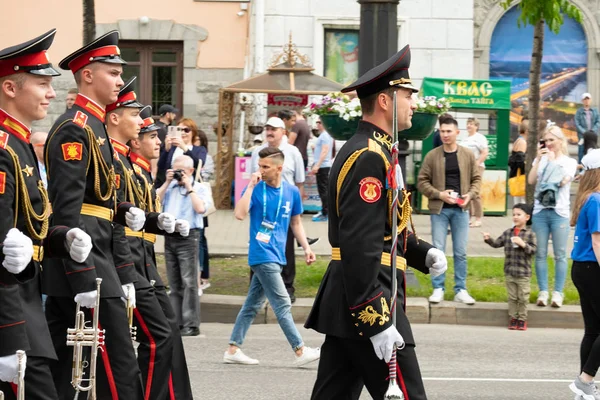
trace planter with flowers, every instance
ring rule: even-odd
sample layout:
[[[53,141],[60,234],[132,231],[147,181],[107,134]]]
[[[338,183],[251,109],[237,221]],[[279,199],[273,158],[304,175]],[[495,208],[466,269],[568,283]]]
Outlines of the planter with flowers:
[[[445,98],[437,98],[434,96],[430,96],[417,99],[417,108],[413,114],[412,119],[412,125],[409,129],[401,131],[399,135],[401,139],[412,140],[423,140],[432,134],[435,128],[439,115],[447,112],[451,106],[449,101]]]
[[[304,113],[308,115],[318,115],[328,133],[334,138],[338,140],[348,140],[356,131],[358,123],[362,116],[362,112],[359,99],[350,97],[340,92],[334,92],[325,96],[318,101],[310,104],[304,109]],[[448,100],[444,98],[437,98],[433,96],[417,99],[417,108],[414,113],[412,119],[412,127],[399,133],[400,139],[415,140],[422,140],[428,137],[434,130],[439,114],[447,112],[450,108],[450,104]]]
[[[334,92],[323,97],[318,101],[311,103],[304,109],[304,113],[308,115],[318,115],[323,125],[327,131],[334,139],[341,140],[348,140],[356,131],[358,123],[362,116],[360,102],[358,98],[352,98],[340,92]]]

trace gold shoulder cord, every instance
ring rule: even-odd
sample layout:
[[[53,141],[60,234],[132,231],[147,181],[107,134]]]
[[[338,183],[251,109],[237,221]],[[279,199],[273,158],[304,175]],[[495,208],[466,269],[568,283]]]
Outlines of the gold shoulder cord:
[[[33,239],[38,240],[43,240],[47,235],[48,231],[50,210],[51,210],[47,192],[43,185],[42,181],[38,179],[38,188],[42,201],[42,214],[37,214],[32,206],[25,180],[18,156],[10,146],[7,146],[6,149],[10,155],[13,161],[15,170],[15,206],[14,227],[16,227],[18,216],[18,209],[20,205],[24,214],[27,228]],[[32,219],[42,224],[39,232],[36,231],[32,223]]]
[[[119,162],[121,163],[124,173],[126,177],[127,190],[128,190],[129,201],[134,203],[138,207],[142,209],[142,210],[146,210],[146,203],[145,194],[137,178],[134,178],[135,172],[126,168],[123,162],[119,158]]]
[[[110,169],[103,157],[95,136],[91,128],[87,124],[84,128],[88,135],[88,139],[90,152],[90,158],[94,166],[94,188],[97,199],[101,201],[108,201],[112,197],[116,196],[115,185],[115,174],[114,167],[111,162]],[[101,173],[107,183],[107,188],[105,193],[101,193],[100,174]],[[116,200],[115,202],[115,208],[116,206]]]
[[[148,209],[147,212],[159,212],[160,208],[160,201],[157,196],[154,202],[152,196],[152,185],[148,181],[145,175],[142,173],[138,176],[140,176],[144,183],[144,199]]]

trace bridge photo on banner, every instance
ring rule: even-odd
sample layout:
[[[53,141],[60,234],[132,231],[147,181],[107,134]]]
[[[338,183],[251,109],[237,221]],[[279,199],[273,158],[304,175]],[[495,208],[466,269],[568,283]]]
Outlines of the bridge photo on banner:
[[[542,65],[541,90],[543,119],[551,120],[561,127],[571,142],[576,144],[577,136],[574,124],[574,118],[577,108],[581,106],[581,95],[589,91],[587,84],[587,61],[588,53],[586,36],[580,24],[565,16],[565,21],[558,35],[550,32],[546,25],[544,40],[544,53]],[[490,53],[490,79],[512,79],[511,96],[511,129],[514,138],[517,134],[518,125],[528,112],[529,78],[529,71],[533,42],[533,27],[528,25],[517,28],[517,19],[520,12],[516,6],[505,13],[496,26],[492,37]]]

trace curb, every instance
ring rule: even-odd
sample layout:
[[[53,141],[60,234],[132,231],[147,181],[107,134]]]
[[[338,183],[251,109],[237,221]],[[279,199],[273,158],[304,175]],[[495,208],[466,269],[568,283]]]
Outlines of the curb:
[[[448,301],[444,301],[438,304],[430,304],[426,298],[407,298],[406,312],[411,324],[442,324],[465,325],[494,326],[506,327],[508,322],[508,307],[506,303],[496,303],[480,302],[472,306]],[[530,304],[528,308],[528,327],[541,328],[554,328],[583,329],[583,320],[580,307],[572,305],[563,306],[559,309],[548,307],[540,307]],[[239,296],[204,294],[201,298],[201,321],[209,323],[234,323],[238,313],[245,300],[245,296]],[[295,322],[301,324],[305,323],[313,304],[313,299],[307,298],[299,298],[292,306],[292,314]],[[276,317],[267,302],[257,315],[254,324],[277,323]]]

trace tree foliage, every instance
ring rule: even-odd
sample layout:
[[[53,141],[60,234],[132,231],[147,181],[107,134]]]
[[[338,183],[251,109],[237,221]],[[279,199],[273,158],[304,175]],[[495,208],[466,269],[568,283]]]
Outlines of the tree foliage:
[[[581,23],[582,19],[581,11],[567,0],[522,0],[517,6],[521,12],[521,14],[517,21],[518,25],[530,25],[534,26],[540,21],[544,21],[551,32],[558,34],[563,24],[565,15]],[[511,7],[516,1],[512,0],[506,0],[501,3],[505,10]]]

